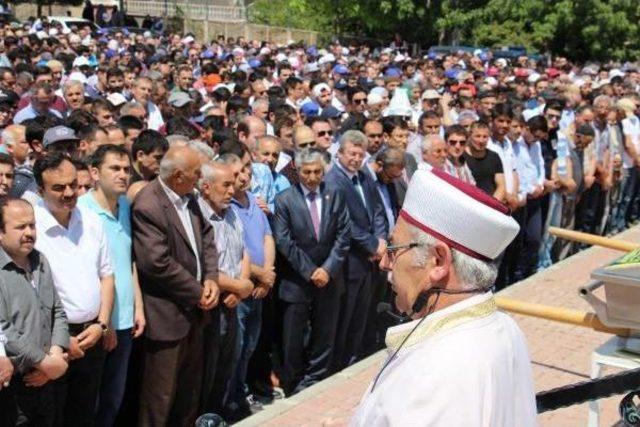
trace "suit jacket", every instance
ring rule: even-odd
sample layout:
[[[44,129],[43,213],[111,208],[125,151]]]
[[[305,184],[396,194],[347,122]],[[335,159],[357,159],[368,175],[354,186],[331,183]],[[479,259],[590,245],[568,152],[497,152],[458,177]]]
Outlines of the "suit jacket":
[[[350,222],[344,198],[341,194],[321,184],[317,196],[322,198],[319,238],[316,238],[310,214],[302,188],[299,183],[276,196],[274,216],[272,220],[272,227],[277,249],[284,259],[279,270],[280,285],[279,290],[279,298],[289,302],[311,302],[315,287],[309,279],[316,268],[321,267],[328,272],[332,280],[327,286],[341,287],[343,280],[343,264],[349,247],[350,235]]]
[[[368,258],[377,251],[378,239],[387,239],[387,229],[384,208],[377,189],[373,180],[369,175],[361,171],[358,172],[358,178],[364,194],[366,206],[363,202],[351,180],[338,165],[334,164],[325,177],[325,182],[328,188],[334,189],[342,193],[345,198],[351,222],[351,241],[348,259],[347,273],[349,278],[356,278],[368,273],[371,269],[371,263]]]
[[[202,295],[202,281],[205,279],[217,280],[217,253],[212,225],[203,217],[195,198],[191,199],[187,206],[190,213],[197,248],[200,255],[201,275],[203,280],[197,281],[197,259],[191,247],[185,230],[174,207],[162,187],[157,178],[140,191],[132,206],[132,227],[134,256],[137,268],[147,319],[146,334],[149,339],[161,341],[173,341],[186,337],[193,322],[204,315],[197,306]]]

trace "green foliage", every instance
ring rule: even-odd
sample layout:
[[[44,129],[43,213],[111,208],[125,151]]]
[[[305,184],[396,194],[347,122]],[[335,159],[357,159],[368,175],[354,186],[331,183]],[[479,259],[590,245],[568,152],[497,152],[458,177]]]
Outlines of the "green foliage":
[[[397,32],[407,40],[426,46],[437,44],[459,44],[492,47],[521,44],[531,50],[565,55],[573,59],[598,59],[635,60],[640,54],[640,2],[636,0],[256,0],[251,7],[251,17],[254,21],[272,25],[296,27],[328,33],[346,34],[387,40]]]

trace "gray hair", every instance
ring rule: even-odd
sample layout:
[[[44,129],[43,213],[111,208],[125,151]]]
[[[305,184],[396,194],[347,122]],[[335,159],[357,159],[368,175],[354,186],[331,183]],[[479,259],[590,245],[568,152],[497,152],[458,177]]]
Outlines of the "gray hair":
[[[269,104],[268,100],[267,100],[263,98],[256,98],[252,104],[251,103],[251,108],[254,109],[259,105],[262,104],[262,105],[267,107],[268,110]]]
[[[602,94],[598,96],[594,99],[592,104],[594,107],[599,104],[604,104],[605,102],[608,108],[613,108],[615,104],[613,98],[607,95]]]
[[[479,119],[478,115],[473,111],[471,110],[462,110],[458,116],[457,121],[458,125],[462,120],[469,119],[470,119],[474,122],[478,121]]]
[[[178,170],[184,169],[186,167],[185,158],[172,156],[172,157],[165,155],[160,162],[160,164],[158,176],[165,182]]]
[[[195,150],[195,151],[204,156],[209,160],[213,160],[216,154],[214,150],[204,142],[200,140],[190,140],[187,145]]]
[[[63,94],[67,94],[65,93],[72,88],[76,87],[80,87],[84,92],[84,84],[81,82],[77,80],[69,80],[64,83],[62,90]]]
[[[189,145],[189,140],[186,136],[178,134],[174,134],[172,135],[168,135],[166,138],[168,142],[170,147],[176,145],[184,144],[185,145]]]
[[[146,107],[140,103],[139,103],[135,101],[131,101],[133,102],[126,103],[121,107],[120,112],[121,116],[129,115],[133,110],[138,109],[142,109],[146,111]]]
[[[375,157],[375,161],[381,164],[383,168],[386,168],[395,166],[399,166],[403,168],[406,166],[406,160],[403,152],[396,148],[389,148],[380,151]]]
[[[430,153],[433,147],[433,143],[438,140],[439,140],[443,139],[438,135],[437,135],[432,134],[424,136],[421,146],[421,149],[423,153]]]
[[[303,165],[318,162],[322,165],[323,169],[327,166],[326,161],[323,153],[317,150],[304,149],[296,152],[295,155],[295,163],[297,168],[300,169]]]
[[[235,154],[231,153],[227,153],[220,155],[216,160],[216,162],[222,164],[227,165],[231,165],[241,161],[241,158]]]
[[[2,131],[0,136],[2,140],[6,145],[10,146],[14,146],[18,141],[18,137],[17,132],[22,128],[23,133],[27,129],[21,125],[9,125]]]
[[[368,140],[365,134],[360,131],[356,130],[349,130],[344,133],[340,139],[340,145],[339,150],[343,151],[347,144],[351,144],[355,146],[361,147],[366,149],[368,145]]]
[[[477,259],[455,249],[450,248],[452,256],[452,266],[461,284],[462,289],[466,290],[481,289],[488,290],[494,285],[498,271],[496,263],[492,261],[488,262]],[[429,253],[434,247],[438,240],[432,236],[412,225],[408,225],[415,242],[421,245],[415,249],[414,260],[417,264],[423,266]]]

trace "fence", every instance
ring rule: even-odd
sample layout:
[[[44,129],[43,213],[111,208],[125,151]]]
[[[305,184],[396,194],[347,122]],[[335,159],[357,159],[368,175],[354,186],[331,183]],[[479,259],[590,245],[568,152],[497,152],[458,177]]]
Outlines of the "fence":
[[[242,6],[229,6],[210,4],[208,0],[202,1],[187,1],[168,0],[160,1],[138,0],[124,0],[124,6],[125,10],[129,15],[138,16],[168,16],[172,17],[176,16],[191,19],[197,19],[227,22],[241,22],[246,21],[246,9]]]

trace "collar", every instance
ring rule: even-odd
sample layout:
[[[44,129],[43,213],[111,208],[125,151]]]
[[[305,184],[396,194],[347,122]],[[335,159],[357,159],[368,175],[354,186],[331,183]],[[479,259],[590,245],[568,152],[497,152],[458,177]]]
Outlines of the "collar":
[[[165,184],[163,180],[160,178],[158,178],[160,184],[163,189],[171,202],[175,205],[181,206],[187,203],[188,201],[186,197],[181,197]]]
[[[3,248],[0,248],[0,269],[5,269],[10,263],[21,269],[21,267],[18,267],[10,256]],[[39,259],[39,255],[38,250],[34,249],[29,253],[28,258],[30,263],[32,271],[36,269],[35,268]]]
[[[379,181],[378,178],[377,174],[374,170],[371,165],[372,162],[366,162],[366,166],[369,171],[373,181],[377,183]]]
[[[483,294],[473,296],[429,315],[422,322],[408,339],[402,348],[408,348],[420,343],[430,337],[468,322],[486,317],[497,311],[496,303],[492,292],[490,291]],[[391,354],[396,351],[404,340],[422,319],[417,319],[413,321],[394,327],[388,329],[385,340],[387,347],[387,351]]]
[[[64,228],[56,219],[52,214],[46,205],[43,199],[38,200],[38,205],[41,209],[42,215],[38,220],[43,226],[45,230],[49,230],[57,227]],[[80,210],[78,206],[77,206],[71,211],[71,215],[68,227],[66,227],[67,230],[72,228],[76,223],[82,221]]]
[[[230,210],[228,209],[224,212],[222,216],[218,215],[216,212],[204,198],[201,194],[198,198],[198,203],[201,210],[205,218],[210,219],[214,221],[222,221],[226,215],[226,214]]]
[[[305,199],[307,198],[309,193],[311,193],[311,189],[310,191],[306,186],[301,183],[300,182],[300,187],[305,198]],[[316,195],[316,199],[320,194],[320,187],[319,187],[314,191]]]

